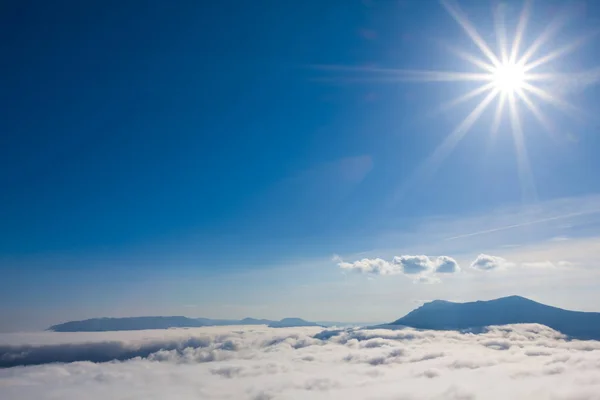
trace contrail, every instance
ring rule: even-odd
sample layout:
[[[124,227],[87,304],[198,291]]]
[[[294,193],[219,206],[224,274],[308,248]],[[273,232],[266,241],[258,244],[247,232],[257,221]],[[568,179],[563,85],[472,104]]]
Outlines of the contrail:
[[[445,241],[474,236],[490,233],[511,229],[526,226],[557,220],[578,216],[597,212],[600,210],[593,210],[591,211],[573,213],[542,219],[527,222],[518,224],[509,225],[501,227],[470,233],[455,236],[444,239]]]

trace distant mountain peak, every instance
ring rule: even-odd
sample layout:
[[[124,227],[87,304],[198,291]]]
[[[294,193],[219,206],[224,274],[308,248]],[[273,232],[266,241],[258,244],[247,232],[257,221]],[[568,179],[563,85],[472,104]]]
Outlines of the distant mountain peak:
[[[600,339],[600,313],[570,311],[542,304],[524,297],[514,295],[491,300],[458,303],[441,300],[435,300],[424,304],[391,324],[407,326],[422,329],[453,330],[460,330],[472,328],[479,328],[492,325],[501,325],[523,323],[540,323],[574,338],[591,339]]]
[[[512,295],[490,300],[479,300],[468,302],[456,302],[439,299],[433,300],[425,303],[421,306],[412,311],[415,311],[425,309],[441,308],[448,307],[452,307],[457,305],[478,304],[504,304],[508,305],[525,304],[542,304],[529,299],[522,296],[516,295]]]
[[[537,303],[536,302],[532,300],[522,296],[516,295],[510,295],[512,296],[508,296],[495,299],[491,300],[487,300],[490,302],[499,301],[512,301],[533,303]]]

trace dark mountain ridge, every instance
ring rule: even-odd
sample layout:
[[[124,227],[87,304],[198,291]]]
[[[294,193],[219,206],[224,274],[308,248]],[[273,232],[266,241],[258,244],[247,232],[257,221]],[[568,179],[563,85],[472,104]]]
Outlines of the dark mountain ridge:
[[[440,300],[436,300],[425,304],[390,324],[406,326],[421,329],[446,330],[463,330],[473,328],[480,328],[492,325],[501,325],[523,323],[536,323],[545,325],[575,339],[600,339],[600,312],[590,312],[572,311],[542,304],[520,296],[510,296],[493,300],[458,303]]]
[[[279,321],[275,321],[271,322],[268,326],[272,328],[297,327],[310,326],[320,326],[318,323],[306,321],[300,318],[285,318]]]
[[[210,326],[253,325],[266,325],[272,327],[315,326],[319,326],[318,324],[297,318],[285,318],[279,321],[263,319],[247,318],[240,320],[210,319],[208,318],[192,318],[181,316],[150,316],[146,317],[96,318],[78,321],[71,321],[51,326],[46,330],[58,332],[94,332],[113,331],[136,330],[201,327]]]

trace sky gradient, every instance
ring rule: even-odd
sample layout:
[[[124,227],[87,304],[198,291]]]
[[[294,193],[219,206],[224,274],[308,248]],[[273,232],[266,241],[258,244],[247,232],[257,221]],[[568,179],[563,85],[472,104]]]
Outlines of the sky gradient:
[[[539,56],[578,42],[578,46],[544,65],[542,72],[564,74],[544,87],[576,110],[536,99],[535,104],[550,120],[551,130],[517,100],[530,174],[525,177],[509,117],[504,115],[493,135],[494,101],[444,158],[431,158],[436,149],[481,101],[485,93],[449,108],[445,104],[477,87],[470,81],[430,82],[401,71],[474,71],[475,66],[448,50],[452,47],[482,57],[480,50],[451,15],[456,3],[431,1],[326,1],[285,2],[268,0],[256,2],[74,2],[13,2],[0,5],[1,52],[0,189],[0,330],[42,329],[56,322],[101,316],[176,315],[234,318],[280,318],[294,315],[313,320],[393,321],[420,302],[431,299],[468,300],[518,294],[565,308],[588,309],[600,301],[600,196],[599,119],[595,109],[600,93],[599,3],[592,1],[538,1],[532,5],[521,47],[526,50],[549,27],[559,27],[539,49]],[[458,263],[461,271],[418,284],[403,266],[389,275],[343,265],[379,258],[392,265],[395,255],[448,256]],[[460,7],[493,51],[497,51],[495,20],[499,7],[505,16],[508,39],[512,42],[524,2],[489,2],[461,0]],[[503,271],[478,271],[470,266],[479,254],[503,258],[507,264]]]

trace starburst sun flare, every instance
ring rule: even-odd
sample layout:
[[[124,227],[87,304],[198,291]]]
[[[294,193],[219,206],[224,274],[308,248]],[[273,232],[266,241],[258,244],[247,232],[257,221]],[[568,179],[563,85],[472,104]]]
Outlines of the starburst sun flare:
[[[495,30],[498,50],[494,52],[481,36],[455,3],[450,0],[441,0],[442,4],[482,53],[484,59],[459,50],[452,49],[457,55],[484,72],[480,73],[460,72],[413,72],[423,80],[454,81],[484,81],[483,85],[470,91],[451,102],[448,106],[453,106],[485,93],[483,99],[447,137],[421,167],[419,172],[426,171],[430,173],[438,167],[479,118],[488,106],[496,99],[496,107],[491,127],[491,134],[495,135],[499,128],[504,109],[507,108],[513,138],[522,194],[524,198],[535,199],[537,194],[525,143],[519,108],[522,104],[532,113],[545,130],[552,132],[554,127],[536,103],[540,101],[554,106],[564,111],[572,113],[578,110],[555,93],[551,93],[536,83],[542,82],[552,83],[565,78],[567,74],[545,73],[536,72],[539,68],[571,52],[582,43],[582,39],[541,56],[537,54],[540,49],[557,32],[564,20],[555,20],[521,53],[521,49],[531,9],[532,1],[526,0],[517,23],[512,42],[509,49],[505,25],[503,9],[500,5],[495,10]]]
[[[496,51],[483,39],[455,2],[451,0],[440,0],[443,6],[481,52],[480,57],[451,46],[447,49],[480,71],[480,72],[416,70],[404,70],[380,68],[360,68],[333,66],[320,66],[321,69],[339,70],[378,74],[375,81],[382,82],[414,81],[425,82],[481,82],[479,86],[443,105],[443,110],[482,96],[481,100],[424,162],[401,191],[409,190],[408,186],[423,181],[424,175],[431,175],[479,119],[486,109],[495,103],[495,109],[490,126],[490,135],[496,136],[504,115],[508,114],[508,119],[515,146],[515,153],[519,171],[519,179],[523,195],[531,200],[536,198],[536,191],[525,144],[520,108],[524,107],[539,122],[543,129],[554,135],[556,129],[540,108],[539,103],[544,103],[557,108],[572,116],[579,115],[579,110],[564,99],[555,91],[547,90],[547,84],[564,83],[570,80],[585,81],[587,86],[600,80],[600,73],[598,69],[574,73],[558,73],[540,72],[540,67],[551,66],[555,71],[554,61],[572,52],[586,40],[580,39],[542,55],[537,54],[556,34],[566,20],[559,18],[550,23],[527,47],[523,46],[526,30],[532,7],[532,0],[525,0],[510,44],[507,35],[502,3],[494,9]]]

